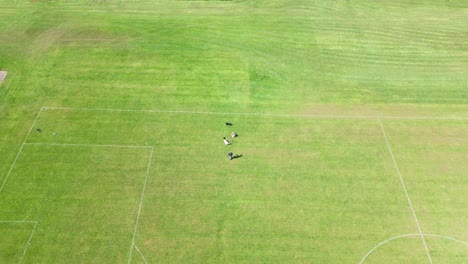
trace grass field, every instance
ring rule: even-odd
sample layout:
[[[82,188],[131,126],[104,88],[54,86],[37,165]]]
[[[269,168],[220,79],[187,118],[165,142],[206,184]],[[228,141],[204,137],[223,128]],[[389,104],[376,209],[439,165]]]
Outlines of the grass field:
[[[466,1],[303,1],[299,0],[203,1],[0,1],[0,70],[9,72],[0,87],[0,263],[467,263],[468,255],[468,22]],[[228,147],[221,141],[233,131],[239,134]],[[242,156],[228,161],[228,151]]]

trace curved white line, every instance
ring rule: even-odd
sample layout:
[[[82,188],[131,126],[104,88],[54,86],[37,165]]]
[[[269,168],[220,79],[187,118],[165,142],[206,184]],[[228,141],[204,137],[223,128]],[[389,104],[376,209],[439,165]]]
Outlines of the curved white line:
[[[403,237],[416,236],[420,236],[420,234],[404,234],[406,235],[401,235],[390,238],[380,243],[373,248],[363,257],[359,263],[360,264],[362,264],[367,258],[370,254],[371,254],[378,248],[382,245],[393,240]]]
[[[467,242],[460,240],[450,237],[440,235],[432,234],[423,234],[426,236],[430,236],[434,237],[441,238],[454,241],[454,242],[458,242],[468,247],[468,242]]]
[[[404,237],[420,236],[422,235],[417,233],[415,234],[405,234],[393,237],[386,240],[380,243],[373,248],[363,257],[359,263],[360,264],[364,263],[364,262],[370,254],[371,254],[378,248],[384,244],[385,244],[391,241]],[[425,236],[441,238],[454,241],[462,244],[468,247],[468,242],[467,242],[450,237],[446,236],[439,235],[435,234],[421,234]]]

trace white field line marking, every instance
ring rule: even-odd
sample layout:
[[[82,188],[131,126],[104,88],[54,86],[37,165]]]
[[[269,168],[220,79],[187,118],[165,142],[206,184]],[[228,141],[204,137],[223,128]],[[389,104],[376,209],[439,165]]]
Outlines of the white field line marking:
[[[36,228],[38,224],[38,221],[20,220],[2,220],[1,222],[0,220],[0,224],[3,223],[22,224],[34,224],[34,226],[29,237],[25,247],[19,263],[22,263],[29,247],[29,246],[31,243],[32,238],[35,232]]]
[[[150,146],[146,146],[142,145],[141,146],[135,145],[122,145],[102,144],[84,144],[64,143],[50,143],[34,142],[28,143],[30,142],[24,144],[29,145],[49,145],[64,146],[83,147],[103,147],[122,148],[147,148],[151,149],[154,147]]]
[[[370,255],[381,246],[393,240],[394,240],[405,237],[409,237],[420,236],[420,234],[403,234],[405,235],[401,235],[390,238],[384,241],[383,241],[370,250],[361,260],[359,263],[359,264],[363,264],[364,262],[367,258]],[[468,247],[468,243],[451,237],[444,236],[433,234],[424,234],[424,236],[429,237],[434,237],[441,238],[454,241],[462,244]]]
[[[138,226],[142,207],[143,202],[147,183],[148,178],[154,150],[154,147],[152,147],[148,163],[147,170],[145,178],[142,192],[141,196],[137,215],[135,223],[134,229],[130,251],[128,261],[130,264],[132,256],[133,250],[135,246],[135,239]]]
[[[148,263],[146,259],[138,247],[135,245],[135,248],[142,258],[145,264],[147,264]]]
[[[427,246],[421,227],[417,217],[410,198],[408,192],[398,166],[394,155],[389,142],[384,128],[382,123],[380,119],[378,119],[381,129],[382,132],[384,136],[388,149],[390,153],[396,170],[399,176],[400,181],[406,196],[409,205],[418,229],[420,236],[430,263],[432,264],[432,259]]]
[[[15,220],[11,221],[7,220],[3,221],[4,220],[0,221],[0,223],[12,223],[25,224],[23,223],[30,224],[35,224],[38,222],[36,221],[20,220]]]
[[[232,115],[255,116],[292,117],[313,118],[327,118],[360,119],[408,119],[449,120],[468,120],[468,117],[437,117],[415,116],[376,116],[354,115],[312,115],[303,114],[305,115],[295,114],[278,114],[268,113],[226,112],[195,111],[171,110],[147,110],[125,109],[110,109],[88,108],[79,108],[57,107],[42,107],[46,110],[65,110],[88,111],[98,111],[121,112],[136,112],[159,113],[168,113],[191,114],[220,115]]]
[[[30,235],[25,248],[22,255],[20,259],[20,263],[23,263],[24,257],[25,257],[31,243],[32,238],[36,230],[38,223],[39,222],[35,222],[34,227]]]
[[[436,120],[468,120],[468,117],[433,117],[415,116],[406,116],[408,117],[402,116],[377,116],[374,118],[387,119],[417,119]]]
[[[1,186],[0,187],[0,193],[1,193],[17,161],[30,134],[38,119],[44,108],[42,107],[39,111],[35,119],[26,136],[16,156],[12,165],[7,173],[7,174]]]
[[[461,243],[462,244],[468,247],[468,242],[467,242],[453,238],[451,237],[439,235],[433,234],[423,234],[426,236],[430,236],[434,237],[441,238],[454,241],[455,242]]]

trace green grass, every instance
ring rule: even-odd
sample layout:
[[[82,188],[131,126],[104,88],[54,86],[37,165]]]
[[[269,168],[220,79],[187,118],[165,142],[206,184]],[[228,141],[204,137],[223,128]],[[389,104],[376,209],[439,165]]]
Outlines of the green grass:
[[[424,228],[424,233],[442,235],[467,241],[468,237],[464,229],[466,225],[466,217],[468,213],[466,197],[466,189],[467,181],[464,176],[468,170],[466,159],[468,124],[451,121],[420,121],[414,122],[403,121],[395,122],[387,122],[388,135],[392,143],[402,172],[408,185],[408,192],[414,203],[414,207],[418,214],[419,221]],[[431,238],[427,245],[435,252],[433,261],[442,262],[463,262],[466,258],[466,247],[461,244],[456,246],[449,240],[443,241],[439,238]],[[451,258],[447,258],[444,252],[453,252]],[[453,250],[446,250],[450,246]]]
[[[2,250],[2,261],[8,260],[12,260],[12,262],[18,261],[24,258],[24,248],[27,248],[28,240],[33,237],[31,236],[35,226],[35,222],[24,222],[6,221],[2,221],[0,224],[0,229],[2,236],[0,243],[0,247]]]
[[[146,149],[119,148],[54,146],[48,145],[26,145],[23,150],[9,179],[8,184],[2,191],[1,209],[3,219],[40,219],[33,239],[38,243],[32,243],[25,260],[29,262],[47,263],[66,260],[75,263],[101,260],[109,263],[118,262],[125,258],[131,245],[133,228],[145,176],[150,151]],[[1,255],[4,261],[14,263],[17,259],[15,254],[10,257]],[[25,224],[30,232],[31,224]]]
[[[392,158],[393,154],[420,225],[434,263],[462,263],[468,258],[467,193],[468,78],[466,1],[460,1],[336,1],[266,0],[236,1],[0,1],[0,70],[8,70],[8,76],[0,86],[0,203],[0,263],[127,263],[143,263],[325,263],[357,263],[380,242],[389,241],[371,252],[365,263],[423,263],[429,261],[420,235],[417,226]],[[391,152],[376,116],[425,117],[429,119],[382,119]],[[228,148],[220,140],[233,130],[240,134]],[[243,157],[229,161],[226,155],[230,149]],[[349,116],[369,116],[365,118],[315,117],[306,115]],[[226,120],[235,124],[232,128],[224,127]],[[134,227],[136,247],[132,247]]]

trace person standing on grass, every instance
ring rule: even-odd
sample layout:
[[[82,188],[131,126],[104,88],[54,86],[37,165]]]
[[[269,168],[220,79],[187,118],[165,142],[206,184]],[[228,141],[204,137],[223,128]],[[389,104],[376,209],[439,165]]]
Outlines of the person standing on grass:
[[[231,138],[235,139],[233,138],[237,137],[237,134],[234,132],[231,133]]]
[[[233,153],[231,150],[228,154],[229,160],[232,160],[233,158]]]

